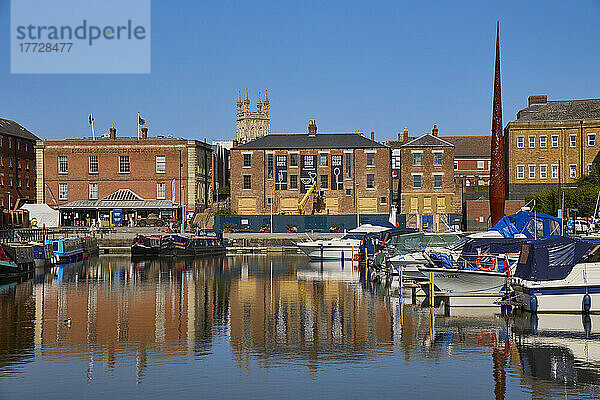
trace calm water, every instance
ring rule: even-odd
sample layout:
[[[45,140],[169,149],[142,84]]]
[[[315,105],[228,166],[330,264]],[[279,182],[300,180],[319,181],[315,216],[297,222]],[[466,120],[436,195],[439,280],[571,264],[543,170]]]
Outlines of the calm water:
[[[157,399],[172,398],[398,398],[497,399],[600,398],[600,319],[577,316],[522,316],[507,320],[480,309],[446,317],[441,309],[434,312],[387,295],[383,288],[365,285],[351,265],[310,263],[301,256],[272,257],[245,256],[187,261],[153,261],[134,263],[128,258],[103,256],[88,263],[39,273],[34,278],[0,285],[0,399],[129,398]]]

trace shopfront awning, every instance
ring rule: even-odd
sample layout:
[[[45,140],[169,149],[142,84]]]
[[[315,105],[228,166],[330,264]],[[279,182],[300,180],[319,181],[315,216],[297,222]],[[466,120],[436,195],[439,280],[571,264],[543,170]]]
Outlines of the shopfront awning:
[[[106,210],[120,209],[139,210],[143,209],[147,210],[152,209],[168,209],[180,207],[180,204],[168,200],[150,199],[144,199],[129,189],[120,189],[110,195],[102,199],[96,200],[77,200],[57,207],[61,210],[74,209],[83,209]]]

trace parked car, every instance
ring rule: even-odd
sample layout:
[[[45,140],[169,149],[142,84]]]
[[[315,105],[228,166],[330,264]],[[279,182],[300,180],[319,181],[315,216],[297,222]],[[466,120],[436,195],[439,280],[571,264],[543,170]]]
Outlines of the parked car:
[[[588,221],[582,218],[577,218],[575,221],[575,233],[586,233],[590,230],[590,225]]]
[[[160,227],[165,225],[165,221],[157,216],[157,215],[153,213],[149,213],[147,217],[142,217],[137,219],[137,226],[143,227],[148,226],[155,226]]]

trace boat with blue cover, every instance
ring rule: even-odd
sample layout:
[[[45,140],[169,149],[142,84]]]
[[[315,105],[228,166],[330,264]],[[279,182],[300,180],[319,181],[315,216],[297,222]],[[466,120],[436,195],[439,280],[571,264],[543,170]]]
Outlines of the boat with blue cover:
[[[52,245],[52,249],[57,258],[57,263],[62,264],[66,264],[83,261],[84,255],[83,240],[80,238],[64,238],[60,239],[49,239],[45,242]]]
[[[600,240],[562,237],[535,241],[523,244],[515,273],[511,281],[512,286],[515,291],[515,300],[520,307],[528,311],[540,313],[600,313]]]
[[[429,273],[433,273],[437,289],[443,292],[461,292],[465,293],[486,292],[500,292],[505,285],[507,272],[516,267],[522,243],[538,239],[561,237],[563,232],[560,219],[546,214],[527,211],[521,211],[515,214],[503,217],[491,230],[470,235],[445,248],[430,249],[401,256],[391,261],[407,271],[414,279],[429,279]]]
[[[35,263],[36,267],[41,268],[45,267],[50,266],[56,263],[56,258],[52,249],[52,245],[47,243],[35,242],[30,243],[33,249]]]

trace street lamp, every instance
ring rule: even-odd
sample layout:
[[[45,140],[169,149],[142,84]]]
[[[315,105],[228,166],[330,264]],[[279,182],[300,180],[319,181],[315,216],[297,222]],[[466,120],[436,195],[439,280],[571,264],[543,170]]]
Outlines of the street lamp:
[[[360,220],[359,209],[358,190],[358,186],[359,186],[358,182],[354,185],[356,185],[355,190],[356,204],[357,222],[357,227],[360,226]]]
[[[559,146],[558,153],[558,203],[557,216],[561,221],[561,234],[563,234],[564,227],[563,226],[563,215],[564,201],[562,198],[561,172],[561,150]],[[556,160],[556,158],[550,157],[539,157],[539,159],[545,159]]]

